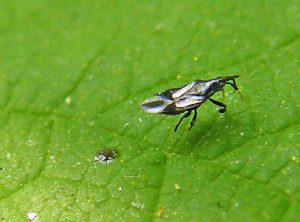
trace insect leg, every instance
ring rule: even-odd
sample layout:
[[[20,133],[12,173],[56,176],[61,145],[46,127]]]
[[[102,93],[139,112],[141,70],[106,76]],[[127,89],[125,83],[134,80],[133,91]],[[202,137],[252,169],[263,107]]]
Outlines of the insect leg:
[[[190,121],[190,126],[188,130],[192,130],[191,129],[194,125],[197,119],[197,111],[198,110],[194,109],[194,115],[191,122]]]
[[[236,89],[234,90],[239,90],[234,79],[233,78],[233,83],[229,82],[224,83],[227,84],[231,86],[232,86],[232,88]]]
[[[191,111],[189,111],[185,113],[181,118],[177,124],[174,130],[174,132],[176,132],[179,126],[183,120],[185,118],[189,117],[191,113]]]
[[[225,91],[223,87],[222,92],[222,100],[224,100],[225,96]]]
[[[220,109],[219,110],[220,113],[224,113],[226,110],[227,105],[226,107],[226,105],[218,101],[214,100],[210,98],[208,98],[212,103],[220,107],[223,107]]]

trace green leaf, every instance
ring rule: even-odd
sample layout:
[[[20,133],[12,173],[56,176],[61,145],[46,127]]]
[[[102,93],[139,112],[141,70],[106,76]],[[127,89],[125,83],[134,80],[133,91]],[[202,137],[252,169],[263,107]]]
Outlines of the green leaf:
[[[300,197],[300,87],[300,18],[298,1],[132,1],[39,1],[33,0],[15,1],[1,0],[0,19],[0,202],[1,221],[25,221],[29,213],[36,213],[39,221],[288,221],[299,221]],[[241,75],[237,82],[241,90],[242,99],[227,86],[225,98],[220,94],[213,97],[227,104],[228,112],[221,116],[213,104],[205,103],[198,111],[198,119],[192,131],[187,131],[190,119],[185,120],[176,133],[172,132],[180,116],[149,115],[140,109],[141,101],[160,91],[184,85],[196,79],[206,79],[233,74]],[[117,150],[117,157],[112,163],[104,164],[94,160],[95,154],[104,148]]]

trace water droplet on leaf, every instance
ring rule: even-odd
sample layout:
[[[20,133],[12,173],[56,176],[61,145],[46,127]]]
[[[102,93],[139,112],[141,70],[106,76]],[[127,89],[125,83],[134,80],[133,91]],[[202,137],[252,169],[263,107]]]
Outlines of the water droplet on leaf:
[[[69,96],[65,98],[65,102],[67,105],[71,105],[72,103],[72,98]]]

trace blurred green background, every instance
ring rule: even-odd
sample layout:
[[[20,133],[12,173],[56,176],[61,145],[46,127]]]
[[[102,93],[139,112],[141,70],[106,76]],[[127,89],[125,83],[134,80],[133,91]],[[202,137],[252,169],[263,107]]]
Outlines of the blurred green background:
[[[299,0],[199,1],[82,1],[0,0],[0,221],[26,221],[29,213],[36,213],[39,221],[246,221],[300,221],[300,195],[300,96],[300,4]],[[224,115],[219,114],[213,104],[205,103],[198,111],[198,121],[192,130],[188,132],[189,120],[184,121],[175,135],[172,130],[181,116],[150,115],[140,110],[140,102],[156,93],[170,88],[179,87],[196,79],[206,79],[239,73],[238,85],[241,89],[242,99],[228,87],[224,98],[220,95],[213,96],[228,105],[228,112]],[[117,157],[113,163],[104,165],[94,160],[94,155],[103,147],[116,149]]]

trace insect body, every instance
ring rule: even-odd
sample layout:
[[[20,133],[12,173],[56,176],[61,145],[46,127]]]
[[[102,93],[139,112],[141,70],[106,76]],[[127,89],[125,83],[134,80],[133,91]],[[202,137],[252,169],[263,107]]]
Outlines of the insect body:
[[[220,107],[219,112],[223,114],[226,110],[226,105],[221,102],[215,100],[211,98],[214,94],[219,91],[223,91],[226,84],[230,85],[233,89],[238,90],[235,79],[239,77],[237,74],[232,76],[220,77],[208,80],[196,80],[180,88],[173,88],[157,94],[150,98],[145,100],[142,104],[142,108],[147,112],[152,113],[156,113],[168,115],[177,115],[183,113],[185,113],[179,121],[175,127],[174,132],[176,131],[183,120],[191,115],[193,110],[194,114],[190,125],[189,131],[192,128],[196,121],[197,117],[197,109],[207,100]]]

